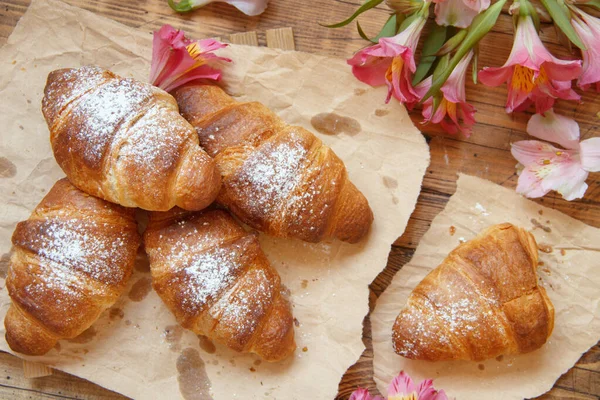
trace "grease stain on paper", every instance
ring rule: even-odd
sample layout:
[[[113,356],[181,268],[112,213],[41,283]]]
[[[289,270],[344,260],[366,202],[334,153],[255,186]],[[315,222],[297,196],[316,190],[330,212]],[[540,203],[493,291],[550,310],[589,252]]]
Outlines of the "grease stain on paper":
[[[211,385],[205,369],[205,364],[201,358],[197,350],[190,348],[186,348],[180,354],[176,362],[176,366],[178,373],[177,378],[181,395],[186,400],[213,400],[210,393]]]
[[[109,318],[110,320],[123,319],[124,317],[124,312],[122,309],[115,307],[114,307],[109,310]]]
[[[540,243],[539,245],[538,243],[538,249],[543,252],[546,253],[551,253],[553,252],[553,248],[549,245]]]
[[[15,176],[16,175],[17,169],[16,165],[5,157],[0,157],[0,178],[10,178]]]
[[[11,257],[10,253],[4,253],[0,258],[0,277],[2,278],[6,278],[9,266],[10,257]]]
[[[543,230],[544,231],[549,233],[552,231],[551,228],[540,223],[537,219],[533,218],[531,218],[531,222],[534,226],[534,230],[538,228]]]
[[[201,335],[198,335],[199,345],[202,350],[209,354],[213,354],[216,352],[216,348],[214,344],[210,339],[205,336]]]
[[[71,339],[67,340],[72,343],[82,344],[91,342],[93,339],[97,334],[97,333],[96,329],[92,326],[86,330],[76,337]]]
[[[165,329],[162,335],[170,350],[174,351],[178,351],[180,348],[180,342],[182,338],[183,334],[183,328],[179,325],[170,325],[165,327]]]
[[[376,109],[375,111],[375,115],[379,117],[381,117],[389,114],[390,112],[390,110],[386,109]]]
[[[150,292],[152,288],[151,283],[151,278],[147,277],[144,277],[139,279],[132,287],[128,294],[129,299],[135,302],[139,302],[143,300]]]
[[[395,189],[398,187],[398,181],[394,178],[387,176],[382,177],[383,183],[386,188]]]
[[[149,260],[145,252],[140,248],[136,257],[136,258],[134,266],[137,271],[145,273],[150,272],[150,265]]]
[[[362,129],[360,123],[356,120],[349,117],[345,117],[335,113],[321,113],[312,117],[311,124],[318,132],[329,135],[333,135],[344,132],[350,136],[353,136],[359,133]]]
[[[367,90],[366,89],[356,88],[355,90],[354,88],[354,93],[356,96],[360,96],[366,93]]]

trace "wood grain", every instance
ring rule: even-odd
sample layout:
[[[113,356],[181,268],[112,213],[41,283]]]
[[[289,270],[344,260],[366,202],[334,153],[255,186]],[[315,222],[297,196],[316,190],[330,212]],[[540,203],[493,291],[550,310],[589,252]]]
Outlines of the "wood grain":
[[[477,109],[477,125],[469,139],[445,134],[437,127],[419,125],[421,120],[417,112],[410,115],[426,136],[431,152],[431,164],[427,171],[417,205],[404,235],[393,243],[386,269],[371,283],[371,306],[389,283],[396,272],[411,258],[420,239],[456,189],[456,173],[461,172],[482,177],[509,188],[516,187],[515,161],[509,153],[510,143],[527,137],[524,131],[530,113],[507,115],[504,111],[506,87],[490,88],[468,82],[467,96]],[[291,0],[273,0],[264,14],[257,17],[247,17],[227,4],[215,3],[187,15],[178,15],[170,10],[166,0],[142,0],[125,2],[121,0],[66,0],[70,4],[87,9],[133,27],[154,31],[166,23],[185,30],[193,37],[227,37],[233,33],[256,31],[258,44],[266,45],[266,30],[290,27],[294,30],[296,50],[346,58],[366,44],[357,34],[354,25],[332,31],[317,24],[337,22],[349,16],[360,4],[360,0],[327,0],[312,2],[302,2]],[[52,399],[62,398],[109,399],[124,399],[124,397],[83,380],[58,371],[51,376],[29,380],[24,379],[20,359],[0,352],[0,365],[5,373],[0,376],[0,398],[23,399],[29,398]],[[539,400],[600,400],[600,346],[596,345],[581,358],[575,367],[560,378],[553,389]],[[589,188],[584,199],[567,203],[554,193],[536,201],[596,227],[600,227],[600,175],[590,174],[588,181]],[[502,14],[496,26],[481,43],[480,66],[498,66],[503,64],[510,51],[513,38],[511,17]],[[338,399],[346,399],[357,386],[367,387],[376,394],[372,373],[372,357],[370,323],[367,316],[364,326],[364,342],[367,348],[354,366],[349,369],[340,383]],[[600,109],[600,99],[596,93],[584,92],[581,103],[557,101],[556,111],[579,121],[583,138],[599,136],[597,113]],[[0,0],[0,44],[4,43],[29,4],[29,0]],[[382,4],[359,18],[362,28],[374,36],[389,14]],[[540,35],[551,51],[563,58],[576,57],[560,45],[552,26],[545,25]],[[383,104],[369,104],[364,107],[385,108]]]

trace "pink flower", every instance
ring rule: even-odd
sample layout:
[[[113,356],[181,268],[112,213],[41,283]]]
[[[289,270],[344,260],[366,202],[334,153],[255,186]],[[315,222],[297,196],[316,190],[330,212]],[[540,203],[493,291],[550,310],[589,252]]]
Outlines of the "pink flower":
[[[376,397],[371,396],[367,389],[361,388],[357,388],[351,395],[348,400],[384,400],[379,396],[374,396]]]
[[[468,27],[471,23],[476,15],[490,6],[490,0],[439,0],[434,2],[436,3],[434,11],[436,16],[436,22],[438,25],[449,26],[449,25],[462,28]]]
[[[473,54],[471,50],[459,63],[441,89],[442,98],[434,111],[434,100],[432,96],[424,102],[423,114],[424,118],[423,124],[429,122],[441,125],[444,130],[451,134],[455,134],[461,132],[468,137],[471,133],[471,128],[475,123],[474,117],[475,109],[473,106],[466,102],[465,85],[465,79],[467,70]],[[431,86],[432,78],[431,76],[418,85],[416,89],[421,97],[428,91]]]
[[[218,1],[219,2],[224,2],[232,5],[244,13],[250,16],[255,16],[261,14],[266,8],[269,0],[182,0],[177,3],[173,0],[169,0],[169,4],[175,11],[184,12],[204,6],[212,2]]]
[[[600,92],[600,19],[594,17],[576,8],[577,12],[571,22],[571,23],[586,48],[582,53],[583,63],[583,69],[578,81],[578,86],[584,89],[595,83],[596,90]]]
[[[576,79],[581,73],[581,60],[566,61],[558,59],[551,55],[542,43],[536,31],[532,18],[528,16],[520,16],[518,22],[512,50],[507,62],[501,67],[492,68],[488,67],[479,72],[479,79],[488,86],[498,86],[507,81],[508,87],[508,97],[506,107],[506,112],[520,111],[528,108],[531,103],[535,104],[537,114],[542,113],[552,108],[556,98],[579,100],[580,96],[571,89],[571,80]]]
[[[207,64],[215,60],[232,61],[229,59],[217,56],[211,52],[228,46],[212,39],[193,41],[185,37],[184,31],[174,29],[171,25],[164,25],[160,30],[154,32],[153,41],[153,50],[150,77],[150,82],[166,91],[170,91],[190,81],[198,79],[208,79],[219,80],[221,76],[221,71],[212,67]]]
[[[443,390],[438,391],[433,388],[433,381],[429,379],[423,381],[417,386],[415,386],[411,378],[403,370],[398,376],[394,378],[388,387],[388,400],[449,400]]]
[[[379,86],[385,84],[389,87],[386,103],[390,100],[392,95],[402,102],[407,103],[418,101],[418,96],[411,83],[412,75],[416,69],[414,54],[420,34],[426,22],[426,18],[417,17],[407,28],[394,37],[380,38],[378,44],[362,49],[346,62],[352,66],[352,71],[356,78],[372,86]]]
[[[600,171],[600,138],[592,138],[579,142],[580,133],[578,124],[573,120],[555,113],[550,109],[543,115],[535,114],[530,120],[527,127],[527,131],[530,135],[559,144],[564,148],[558,148],[548,143],[536,140],[521,141],[511,144],[511,153],[519,162],[517,168],[521,171],[518,179],[517,192],[532,198],[542,197],[553,189],[561,194],[565,200],[572,200],[583,197],[588,186],[585,182],[589,173]]]

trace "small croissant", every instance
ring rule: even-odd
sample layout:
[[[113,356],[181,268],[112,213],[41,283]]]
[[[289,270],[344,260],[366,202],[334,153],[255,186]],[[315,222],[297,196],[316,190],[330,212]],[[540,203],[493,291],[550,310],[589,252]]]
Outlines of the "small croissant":
[[[77,69],[61,69],[49,73],[42,104],[42,110],[50,130],[50,140],[56,160],[71,182],[80,189],[90,194],[127,207],[137,207],[148,210],[165,211],[177,206],[192,210],[199,210],[206,207],[215,199],[220,187],[220,176],[213,161],[199,146],[198,139],[192,126],[180,116],[177,104],[173,97],[159,88],[128,78],[122,78],[107,70],[93,66],[87,66]]]
[[[334,238],[353,243],[363,238],[368,232],[373,220],[373,214],[366,198],[349,179],[344,163],[334,152],[312,133],[301,127],[288,125],[260,102],[239,103],[217,86],[197,84],[190,84],[176,89],[173,93],[180,107],[182,115],[196,128],[201,146],[214,158],[222,175],[223,186],[217,200],[243,222],[258,230],[280,237],[295,238],[310,242],[318,242],[325,239]]]
[[[12,301],[5,318],[6,340],[13,351],[29,355],[41,355],[46,353],[61,339],[74,338],[90,327],[103,311],[112,306],[123,292],[133,270],[137,250],[141,243],[133,211],[88,195],[71,185],[65,178],[56,183],[26,221],[18,223],[12,237],[13,249],[6,280],[6,287]]]
[[[155,212],[150,214],[150,221],[144,235],[145,248],[149,258],[154,288],[181,325],[197,334],[206,336],[239,352],[253,352],[268,361],[278,361],[290,355],[295,349],[293,318],[288,297],[278,274],[272,267],[261,249],[256,235],[247,233],[225,210],[212,210],[193,214],[177,208],[165,213]]]
[[[490,227],[475,238],[455,248],[439,266],[429,273],[415,288],[409,296],[406,307],[399,314],[393,327],[392,339],[396,353],[411,359],[434,361],[451,360],[473,360],[478,361],[504,355],[527,353],[540,348],[551,335],[554,325],[554,308],[543,287],[539,286],[536,270],[538,262],[538,248],[534,238],[530,233],[509,223],[505,223]]]

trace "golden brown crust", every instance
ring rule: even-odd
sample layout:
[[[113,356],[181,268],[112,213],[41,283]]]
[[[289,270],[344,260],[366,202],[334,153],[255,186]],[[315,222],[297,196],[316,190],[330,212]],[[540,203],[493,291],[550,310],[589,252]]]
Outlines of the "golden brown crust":
[[[137,250],[141,241],[134,218],[134,210],[125,208],[88,195],[72,186],[66,178],[57,182],[36,208],[28,220],[18,223],[12,237],[13,249],[6,281],[6,286],[13,303],[5,319],[6,339],[13,350],[26,354],[35,355],[43,354],[50,350],[59,339],[76,337],[91,325],[103,311],[112,305],[122,293],[131,274]]]
[[[196,128],[201,144],[215,160],[222,174],[223,186],[217,200],[241,220],[254,228],[276,236],[297,238],[310,242],[317,242],[327,238],[336,238],[352,243],[358,241],[367,234],[373,219],[373,214],[365,197],[349,180],[345,166],[330,148],[325,145],[312,133],[300,127],[286,125],[280,118],[260,103],[237,103],[218,86],[190,84],[174,90],[182,115]]]
[[[405,308],[401,311],[394,324],[392,336],[395,352],[408,358],[431,361],[452,360],[482,360],[502,355],[526,353],[537,349],[545,343],[551,334],[554,326],[554,309],[544,289],[538,285],[537,274],[538,249],[534,238],[529,232],[508,223],[491,226],[476,237],[453,250],[440,265],[428,274],[415,288],[409,297]]]
[[[262,251],[255,234],[249,234],[224,210],[213,210],[196,213],[185,212],[177,208],[165,213],[151,213],[150,222],[144,236],[145,248],[150,260],[154,288],[182,326],[200,335],[204,335],[237,351],[255,353],[268,361],[278,361],[290,355],[295,349],[293,322],[290,304],[283,292],[279,276]]]
[[[63,69],[50,72],[45,88],[42,109],[50,130],[51,143],[56,160],[73,184],[87,193],[127,207],[138,207],[149,210],[167,210],[176,205],[187,209],[198,210],[207,206],[214,200],[220,188],[220,175],[213,161],[199,146],[193,127],[179,115],[177,105],[172,96],[158,88],[129,78],[123,78],[98,67],[88,66],[77,69]]]

